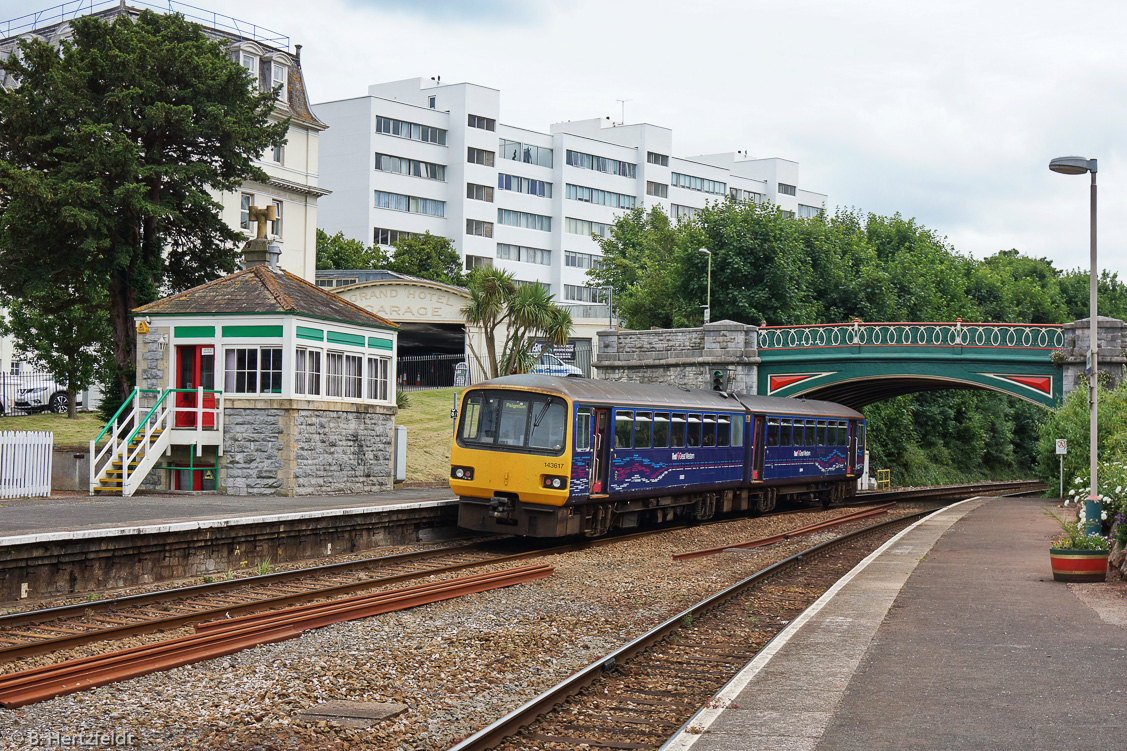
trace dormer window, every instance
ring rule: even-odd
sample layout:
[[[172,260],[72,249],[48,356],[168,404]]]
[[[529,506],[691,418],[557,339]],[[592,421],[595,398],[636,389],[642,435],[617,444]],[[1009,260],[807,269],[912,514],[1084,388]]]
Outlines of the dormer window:
[[[276,88],[280,86],[278,102],[288,102],[288,67],[276,61],[272,63],[272,87]]]

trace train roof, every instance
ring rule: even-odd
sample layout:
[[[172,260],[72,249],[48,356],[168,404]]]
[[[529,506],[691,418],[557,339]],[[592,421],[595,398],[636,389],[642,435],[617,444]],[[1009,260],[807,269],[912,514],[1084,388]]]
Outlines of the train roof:
[[[553,392],[574,400],[615,405],[643,404],[653,407],[741,410],[741,403],[756,413],[781,413],[801,415],[835,416],[850,419],[863,419],[863,415],[855,410],[832,402],[802,399],[739,394],[737,399],[718,391],[690,389],[674,386],[531,374],[506,376],[476,384],[475,388],[501,387]]]

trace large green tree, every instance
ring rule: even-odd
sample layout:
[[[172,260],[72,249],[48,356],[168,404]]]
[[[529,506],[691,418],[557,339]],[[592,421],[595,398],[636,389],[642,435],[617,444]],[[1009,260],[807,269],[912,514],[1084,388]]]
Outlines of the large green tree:
[[[342,231],[330,236],[325,230],[318,228],[316,234],[317,269],[350,270],[367,270],[388,268],[390,257],[379,245],[365,246],[363,242],[346,237]]]
[[[35,39],[20,41],[19,52],[0,64],[19,84],[0,91],[0,292],[17,299],[35,296],[44,288],[74,288],[81,283],[102,286],[112,334],[113,369],[122,394],[132,386],[134,338],[129,311],[163,293],[187,288],[234,269],[240,233],[223,222],[214,193],[233,190],[247,179],[267,179],[253,161],[269,147],[284,143],[288,123],[269,120],[277,92],[264,92],[222,44],[207,38],[200,27],[177,15],[143,11],[136,18],[123,14],[110,23],[91,17],[73,19],[73,38],[53,47]]]
[[[459,286],[464,283],[460,258],[451,240],[443,236],[433,235],[428,231],[423,234],[414,234],[401,237],[395,244],[394,256],[388,268],[394,271]]]

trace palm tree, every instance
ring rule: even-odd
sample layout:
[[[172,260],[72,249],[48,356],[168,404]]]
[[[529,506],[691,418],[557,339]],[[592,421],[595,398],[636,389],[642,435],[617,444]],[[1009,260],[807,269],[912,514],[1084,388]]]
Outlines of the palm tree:
[[[467,281],[471,301],[461,310],[467,324],[480,326],[483,330],[488,368],[468,337],[471,351],[480,368],[492,378],[509,374],[526,372],[532,365],[531,347],[536,339],[545,339],[551,344],[566,344],[573,325],[570,313],[556,306],[546,287],[540,284],[518,285],[510,272],[495,267],[482,267],[472,272]],[[503,339],[501,351],[497,351],[498,337]]]

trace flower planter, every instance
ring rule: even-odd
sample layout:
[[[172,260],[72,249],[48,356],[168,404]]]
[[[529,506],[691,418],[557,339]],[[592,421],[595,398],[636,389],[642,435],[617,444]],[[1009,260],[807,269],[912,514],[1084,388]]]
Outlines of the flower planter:
[[[1050,555],[1054,580],[1068,582],[1103,582],[1106,578],[1109,550],[1091,549],[1050,549]]]

